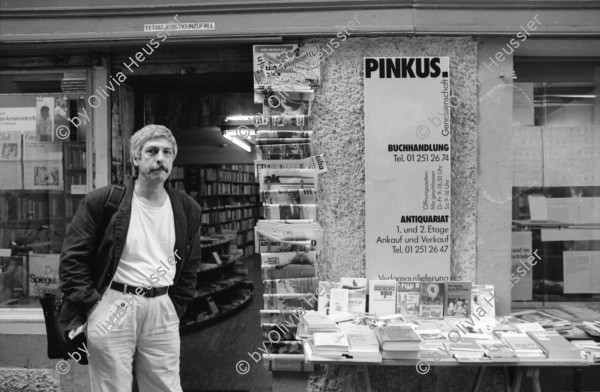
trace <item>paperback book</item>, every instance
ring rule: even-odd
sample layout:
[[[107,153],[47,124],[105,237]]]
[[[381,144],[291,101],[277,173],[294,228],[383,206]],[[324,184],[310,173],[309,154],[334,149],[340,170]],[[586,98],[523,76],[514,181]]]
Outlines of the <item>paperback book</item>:
[[[349,293],[349,297],[348,312],[355,314],[360,314],[365,313],[366,309],[367,280],[368,279],[364,278],[342,277],[340,280],[340,283],[343,289],[347,289]]]
[[[472,285],[471,292],[471,313],[476,317],[481,318],[486,317],[493,318],[496,316],[495,307],[494,285]]]
[[[263,294],[264,309],[289,310],[301,309],[312,310],[317,306],[314,300],[313,294],[309,293],[305,293],[301,294]]]
[[[348,289],[338,288],[333,288],[330,290],[329,307],[329,314],[332,315],[340,313],[348,313],[349,297],[349,293]]]
[[[369,280],[369,312],[381,316],[396,314],[396,300],[397,280]]]
[[[263,206],[264,210],[264,217],[268,220],[273,219],[277,220],[288,219],[311,219],[316,221],[318,219],[317,214],[317,204],[266,204]]]
[[[444,315],[452,317],[469,317],[471,313],[471,282],[445,282],[446,297]]]
[[[426,318],[443,318],[445,293],[444,294],[444,284],[442,283],[422,283],[421,285],[420,306],[419,317]]]
[[[262,266],[262,279],[265,280],[287,279],[304,278],[310,278],[316,276],[316,270],[314,265],[308,264],[289,264],[282,266]]]
[[[330,304],[330,290],[334,288],[338,288],[342,285],[338,282],[324,281],[319,281],[319,286],[317,290],[318,300],[318,311],[325,314],[329,314]]]
[[[397,298],[396,313],[413,316],[418,316],[419,312],[420,296],[420,289],[421,283],[417,282],[398,282],[397,287]]]

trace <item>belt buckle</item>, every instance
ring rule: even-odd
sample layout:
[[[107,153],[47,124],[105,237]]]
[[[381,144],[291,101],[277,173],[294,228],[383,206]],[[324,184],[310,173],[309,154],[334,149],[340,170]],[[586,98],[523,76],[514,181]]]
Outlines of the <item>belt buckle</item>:
[[[128,288],[127,284],[123,284],[123,293],[126,294],[127,292],[127,286]]]
[[[152,287],[151,289],[147,289],[146,294],[147,297],[155,297],[156,295],[156,287]]]

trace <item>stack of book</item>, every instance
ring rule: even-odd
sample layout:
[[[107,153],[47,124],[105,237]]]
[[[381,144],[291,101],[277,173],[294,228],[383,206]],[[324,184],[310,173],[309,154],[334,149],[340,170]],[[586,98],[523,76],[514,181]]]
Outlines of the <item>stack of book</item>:
[[[419,359],[419,352],[422,339],[411,326],[406,325],[404,326],[388,326],[375,328],[375,335],[380,343],[383,359]]]
[[[495,362],[515,362],[520,360],[516,355],[515,352],[509,345],[502,341],[497,339],[488,339],[486,340],[479,340],[475,341],[484,349],[486,356],[490,358]]]
[[[471,339],[467,338],[464,338],[459,341],[446,343],[444,345],[448,353],[454,357],[457,361],[462,362],[482,362],[491,361],[491,359],[485,356],[485,351],[482,346],[479,345],[476,340]]]
[[[569,330],[573,328],[573,324],[569,321],[551,315],[546,312],[539,310],[529,310],[525,311],[513,313],[510,315],[518,321],[516,322],[530,322],[539,323],[544,329],[558,331]]]
[[[349,354],[353,359],[365,362],[373,362],[377,363],[382,361],[382,356],[379,347],[379,342],[372,331],[367,331],[365,332],[352,332],[347,334],[347,338],[349,343]]]
[[[312,339],[308,339],[308,341],[314,354],[319,356],[331,358],[341,358],[349,353],[349,344],[346,335],[342,333],[327,333],[319,332],[314,334]]]
[[[592,340],[580,340],[572,343],[577,347],[583,351],[588,359],[592,362],[596,363],[600,363],[600,342],[596,342]]]
[[[502,340],[509,346],[514,350],[515,354],[518,358],[544,358],[546,357],[542,349],[526,334],[512,333],[508,332],[508,333],[503,334]]]
[[[304,325],[306,333],[311,335],[315,333],[328,332],[337,332],[337,326],[335,322],[329,317],[325,313],[313,311],[309,311],[304,314],[302,320],[302,324]]]
[[[543,351],[546,357],[552,359],[562,359],[573,358],[577,359],[581,358],[581,349],[573,345],[556,331],[529,331],[527,334]]]

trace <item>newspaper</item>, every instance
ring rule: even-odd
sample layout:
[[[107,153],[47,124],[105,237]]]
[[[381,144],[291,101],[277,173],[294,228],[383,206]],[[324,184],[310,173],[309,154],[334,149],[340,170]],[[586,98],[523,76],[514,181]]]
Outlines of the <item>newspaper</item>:
[[[268,168],[261,171],[259,178],[260,190],[274,190],[303,189],[307,188],[314,189],[318,187],[318,172],[314,169],[274,169]]]
[[[260,190],[260,201],[267,204],[316,204],[317,192],[316,188],[306,188],[302,189],[288,189],[266,190]]]
[[[301,45],[295,44],[279,44],[275,45],[253,45],[253,52],[254,89],[259,91],[262,89],[269,89],[277,91],[300,91],[311,90],[313,85],[319,85],[321,81],[320,66],[319,46],[314,44]]]
[[[256,144],[259,145],[265,145],[286,144],[295,144],[293,143],[302,144],[307,144],[311,142],[311,138],[263,138],[259,139],[256,139]]]
[[[256,115],[250,118],[252,122],[258,131],[271,130],[282,130],[305,131],[310,131],[312,124],[310,116],[306,115],[289,114],[283,113],[283,114],[268,116],[270,115]]]
[[[266,220],[275,219],[311,219],[318,220],[317,213],[317,204],[264,204],[264,215]]]
[[[282,159],[286,160],[295,159],[303,159],[309,157],[311,154],[310,143],[296,143],[292,144],[285,144],[263,145],[257,145],[257,160]]]
[[[260,179],[261,172],[265,169],[290,169],[294,168],[301,169],[316,169],[318,174],[327,172],[327,168],[324,157],[323,155],[316,155],[304,159],[294,160],[255,160],[255,177]]]
[[[322,248],[322,231],[318,238],[313,239],[291,240],[282,240],[266,233],[257,227],[255,229],[255,248],[258,253],[289,252],[304,252],[315,251],[320,254]]]
[[[264,266],[281,266],[289,264],[310,264],[315,265],[316,261],[316,251],[311,251],[307,252],[290,252],[268,253],[261,253],[261,264]]]
[[[261,139],[280,138],[278,139],[291,138],[312,138],[313,131],[297,131],[275,130],[271,131],[267,130],[258,130],[257,133],[257,141]]]

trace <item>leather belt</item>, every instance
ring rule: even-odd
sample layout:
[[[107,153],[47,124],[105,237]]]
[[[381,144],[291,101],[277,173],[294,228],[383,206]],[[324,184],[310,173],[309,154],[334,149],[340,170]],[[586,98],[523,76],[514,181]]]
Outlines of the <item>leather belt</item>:
[[[118,291],[124,293],[129,293],[142,296],[151,298],[163,295],[167,293],[170,286],[148,288],[132,286],[117,282],[112,281],[110,288]]]

